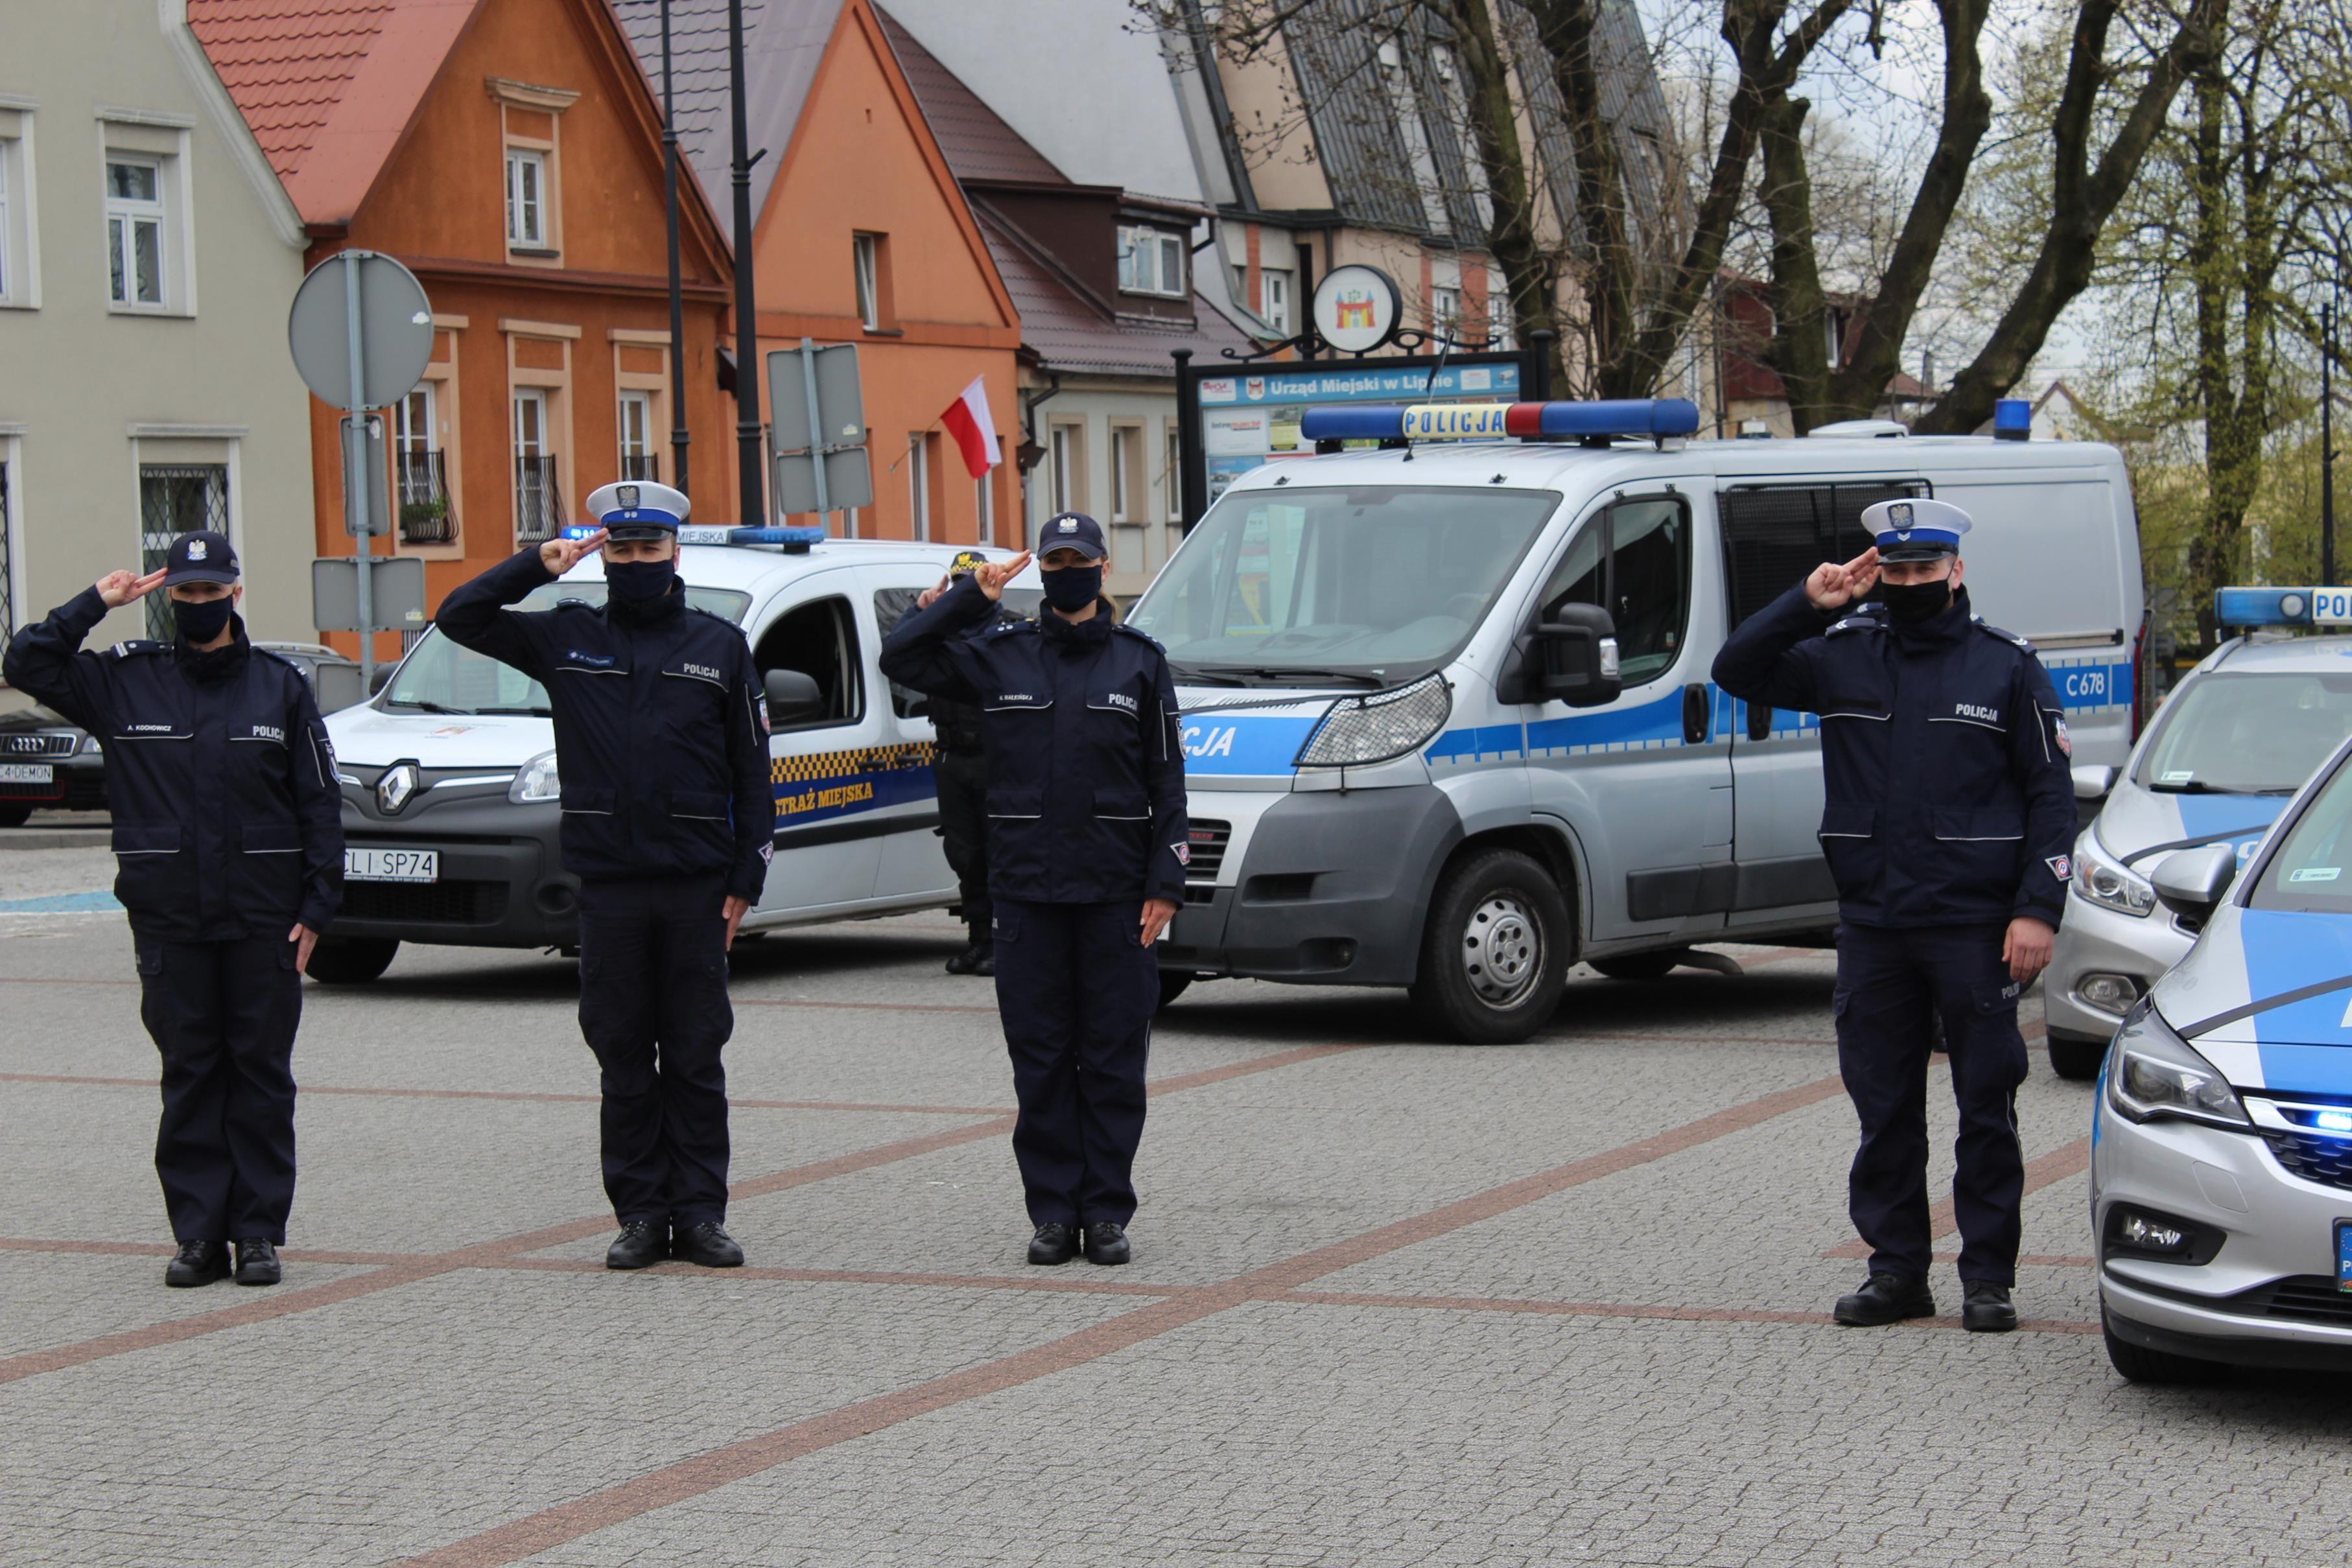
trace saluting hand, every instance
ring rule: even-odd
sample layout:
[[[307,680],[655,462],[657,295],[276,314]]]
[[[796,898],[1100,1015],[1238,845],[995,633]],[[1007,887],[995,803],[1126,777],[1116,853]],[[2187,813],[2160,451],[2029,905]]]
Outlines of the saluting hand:
[[[167,569],[160,569],[142,577],[128,570],[111,571],[93,585],[109,608],[120,608],[146,595],[163,583]]]
[[[940,581],[936,586],[919,594],[916,603],[917,610],[927,610],[947,592],[951,585],[951,574],[943,574]]]
[[[544,567],[552,574],[560,577],[587,556],[598,550],[606,540],[608,530],[599,529],[587,537],[576,539],[560,537],[547,540],[540,546],[540,557]]]
[[[1810,574],[1804,585],[1808,601],[1817,609],[1826,612],[1842,608],[1876,584],[1879,568],[1878,552],[1875,545],[1843,565],[1824,562]]]
[[[1162,935],[1180,907],[1175,901],[1160,898],[1147,900],[1143,905],[1139,933],[1139,944],[1148,949]]]
[[[1029,564],[1033,558],[1031,551],[1024,550],[1012,560],[1000,563],[984,563],[976,568],[973,574],[985,596],[992,602],[1001,601],[1004,588],[1010,580]]]

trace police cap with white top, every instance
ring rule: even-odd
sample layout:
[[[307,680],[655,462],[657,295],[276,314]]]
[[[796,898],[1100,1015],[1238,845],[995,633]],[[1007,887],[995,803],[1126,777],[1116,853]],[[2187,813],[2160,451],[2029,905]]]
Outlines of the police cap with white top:
[[[1861,524],[1872,535],[1882,563],[1927,560],[1958,554],[1961,537],[1970,530],[1973,522],[1963,509],[1948,502],[1924,497],[1877,502],[1862,510]]]
[[[650,481],[626,481],[607,485],[594,491],[588,499],[588,509],[615,542],[651,539],[675,534],[689,515],[689,497],[674,487]]]

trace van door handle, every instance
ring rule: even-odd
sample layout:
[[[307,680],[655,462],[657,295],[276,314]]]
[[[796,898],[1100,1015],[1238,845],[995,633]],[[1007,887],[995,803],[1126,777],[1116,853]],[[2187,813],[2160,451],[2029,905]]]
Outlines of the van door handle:
[[[1710,723],[1710,704],[1708,688],[1705,684],[1695,683],[1685,686],[1683,707],[1683,723],[1684,739],[1687,744],[1697,745],[1704,744],[1709,739]]]

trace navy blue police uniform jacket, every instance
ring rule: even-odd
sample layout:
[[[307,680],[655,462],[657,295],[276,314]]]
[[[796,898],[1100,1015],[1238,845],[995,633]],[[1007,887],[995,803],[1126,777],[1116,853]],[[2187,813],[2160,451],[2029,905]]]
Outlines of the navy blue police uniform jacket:
[[[1738,627],[1721,647],[1712,670],[1717,684],[1743,700],[1819,714],[1826,796],[1819,836],[1839,889],[1841,918],[1858,925],[1898,928],[2000,922],[2028,915],[2056,927],[2062,919],[2077,823],[2070,766],[2071,743],[2053,685],[2027,640],[1974,619],[1962,588],[1949,609],[1918,626],[1896,627],[1875,602],[1835,613],[1814,609],[1800,583]]]
[[[997,608],[968,576],[927,609],[907,616],[884,643],[879,664],[888,678],[932,695],[978,706],[987,779],[989,889],[996,899],[1056,904],[1183,899],[1189,833],[1177,700],[1162,649],[1150,637],[1112,622],[1108,603],[1088,622],[1072,624],[1045,611],[1037,620],[991,623]]]
[[[452,640],[514,667],[541,684],[550,695],[560,775],[562,862],[570,873],[589,881],[724,874],[726,894],[757,903],[772,854],[774,802],[761,683],[742,632],[730,622],[684,603],[682,586],[672,589],[668,604],[633,616],[572,599],[533,612],[505,609],[555,579],[531,548],[447,594],[435,622]]]
[[[233,642],[205,653],[160,641],[122,642],[105,653],[81,653],[79,644],[109,611],[94,587],[16,635],[5,651],[5,678],[100,738],[118,876],[115,890],[135,933],[165,941],[210,942],[286,936],[295,923],[323,932],[338,911],[342,892],[343,841],[335,760],[310,688],[298,665],[251,645],[241,620],[233,620]]]

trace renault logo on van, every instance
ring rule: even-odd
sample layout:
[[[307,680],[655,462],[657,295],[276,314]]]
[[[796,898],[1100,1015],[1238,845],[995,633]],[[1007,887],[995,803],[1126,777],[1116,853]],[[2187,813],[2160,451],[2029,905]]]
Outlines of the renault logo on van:
[[[379,779],[375,787],[377,802],[382,812],[386,815],[397,814],[416,791],[420,781],[419,770],[414,764],[403,762],[386,770]]]

